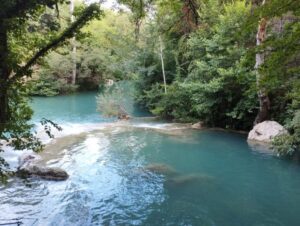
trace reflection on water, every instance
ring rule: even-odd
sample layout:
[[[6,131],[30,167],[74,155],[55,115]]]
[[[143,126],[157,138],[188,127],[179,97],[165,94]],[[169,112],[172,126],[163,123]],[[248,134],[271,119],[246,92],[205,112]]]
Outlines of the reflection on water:
[[[25,182],[18,179],[11,180],[8,185],[0,188],[1,219],[21,218],[25,225],[170,225],[219,225],[223,226],[242,225],[298,225],[299,219],[297,212],[300,206],[300,180],[299,167],[268,155],[252,152],[242,135],[213,131],[187,131],[189,135],[174,136],[169,134],[158,133],[153,129],[110,126],[98,130],[82,133],[76,136],[67,136],[50,143],[43,155],[47,165],[61,167],[68,171],[70,178],[64,182],[55,182],[31,180]]]

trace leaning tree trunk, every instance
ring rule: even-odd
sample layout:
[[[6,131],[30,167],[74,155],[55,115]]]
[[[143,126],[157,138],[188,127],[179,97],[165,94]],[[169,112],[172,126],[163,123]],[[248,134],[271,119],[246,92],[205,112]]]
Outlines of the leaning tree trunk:
[[[159,36],[160,50],[161,65],[162,69],[163,78],[164,86],[164,91],[166,95],[167,92],[166,77],[165,72],[165,68],[163,54],[163,45],[162,41],[161,36]]]
[[[72,82],[71,80],[72,85],[75,85],[76,83],[76,75],[77,71],[76,58],[76,51],[77,53],[76,44],[76,37],[74,36],[71,41],[72,47],[72,78]],[[70,3],[70,8],[71,22],[72,24],[75,20],[74,13],[74,0],[71,0]]]
[[[258,113],[254,122],[254,126],[255,125],[268,119],[269,118],[270,102],[268,95],[262,84],[263,75],[261,71],[259,69],[261,65],[265,62],[266,52],[262,51],[261,53],[261,51],[256,54],[256,62],[255,66],[256,72],[256,80],[258,92],[259,106],[260,104]],[[268,22],[266,18],[262,18],[259,23],[258,30],[256,37],[256,41],[257,45],[258,46],[262,45],[266,38],[267,33],[266,35],[267,24]],[[265,1],[263,1],[264,5]]]

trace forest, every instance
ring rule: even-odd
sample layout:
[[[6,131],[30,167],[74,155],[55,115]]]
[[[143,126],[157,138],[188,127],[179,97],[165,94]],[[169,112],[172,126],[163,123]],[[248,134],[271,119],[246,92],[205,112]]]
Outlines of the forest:
[[[0,210],[0,226],[3,221],[18,225],[32,219],[40,225],[270,225],[298,225],[299,219],[294,210],[299,209],[300,200],[298,195],[300,160],[300,0],[116,0],[112,1],[82,0],[2,0],[0,10]],[[56,208],[44,208],[51,205]]]

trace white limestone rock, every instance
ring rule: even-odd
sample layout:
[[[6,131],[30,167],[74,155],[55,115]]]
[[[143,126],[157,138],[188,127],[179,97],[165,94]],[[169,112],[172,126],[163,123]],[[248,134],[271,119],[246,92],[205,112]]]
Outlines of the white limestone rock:
[[[263,122],[258,124],[254,126],[254,128],[249,132],[248,136],[248,140],[253,141],[255,141],[269,143],[271,142],[273,138],[279,135],[286,134],[288,133],[286,129],[281,125],[275,121],[265,121]]]
[[[199,123],[192,124],[191,128],[194,129],[203,129],[203,122],[197,122]]]

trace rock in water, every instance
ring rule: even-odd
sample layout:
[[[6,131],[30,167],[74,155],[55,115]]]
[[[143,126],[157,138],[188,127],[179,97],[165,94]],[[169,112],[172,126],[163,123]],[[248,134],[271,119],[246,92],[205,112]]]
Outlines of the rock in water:
[[[118,112],[118,119],[121,120],[128,120],[132,118],[130,116],[125,109],[123,107],[119,106],[118,109],[119,107]]]
[[[66,171],[62,169],[54,167],[50,167],[42,166],[38,164],[41,159],[41,157],[35,154],[25,154],[19,157],[19,165],[18,169],[17,174],[18,175],[22,177],[34,176],[42,178],[48,180],[58,180],[56,181],[66,180],[69,176]]]
[[[35,176],[43,179],[50,180],[54,180],[59,181],[66,180],[69,176],[65,171],[59,168],[49,167],[47,167],[36,165],[31,164],[24,168],[20,169],[18,173],[23,176]]]
[[[263,122],[258,124],[254,126],[254,128],[250,131],[248,136],[248,140],[253,141],[255,141],[269,143],[271,142],[273,138],[279,135],[286,134],[288,133],[286,129],[281,125],[275,121],[265,121]]]

